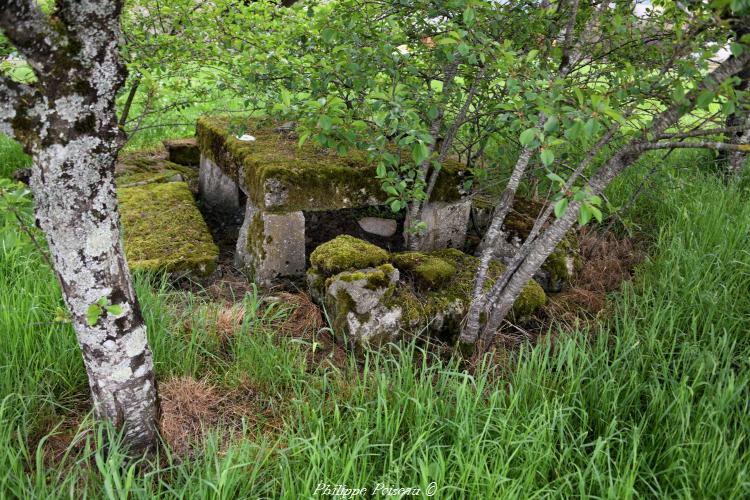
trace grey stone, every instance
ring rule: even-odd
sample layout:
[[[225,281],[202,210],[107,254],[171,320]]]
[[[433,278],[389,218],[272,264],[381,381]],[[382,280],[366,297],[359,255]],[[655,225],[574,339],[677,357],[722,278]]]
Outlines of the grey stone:
[[[229,177],[209,158],[201,154],[199,176],[199,190],[201,197],[205,203],[211,207],[227,211],[235,210],[241,206],[239,192],[239,188],[235,182]]]
[[[365,217],[358,221],[359,226],[366,232],[372,234],[384,237],[391,237],[397,232],[397,221],[393,219],[380,218],[376,217]]]
[[[397,305],[389,307],[383,303],[388,293],[393,291],[398,284],[400,275],[398,270],[389,266],[387,283],[382,286],[374,286],[368,278],[369,274],[383,272],[385,265],[378,268],[368,268],[353,272],[343,272],[331,278],[325,292],[325,301],[334,319],[334,327],[337,334],[345,338],[347,342],[356,346],[362,346],[366,344],[376,344],[396,340],[400,337],[402,324],[402,308]]]
[[[258,285],[271,286],[288,279],[298,278],[304,274],[305,266],[305,224],[303,212],[299,211],[284,213],[273,213],[262,211],[248,202],[244,220],[238,238],[235,257],[237,265],[248,270]]]
[[[417,249],[421,251],[429,251],[447,248],[463,248],[466,241],[469,219],[471,211],[471,200],[464,200],[452,203],[442,202],[430,202],[423,207],[421,219],[427,226],[425,233],[416,237]]]

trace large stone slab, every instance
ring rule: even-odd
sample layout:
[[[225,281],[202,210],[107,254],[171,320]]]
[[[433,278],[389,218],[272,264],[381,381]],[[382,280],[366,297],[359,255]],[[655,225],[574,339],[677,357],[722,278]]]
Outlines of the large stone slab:
[[[201,214],[195,204],[191,191],[185,182],[158,182],[117,189],[119,207],[123,229],[126,255],[130,268],[135,270],[162,271],[206,277],[214,272],[218,255],[218,249]]]
[[[167,158],[166,151],[159,149],[149,149],[145,150],[124,152],[120,154],[116,167],[116,181],[117,187],[133,187],[153,183],[184,181],[192,188],[197,185],[197,169],[171,162]]]
[[[205,117],[198,120],[196,131],[201,154],[212,161],[245,192],[254,206],[266,211],[330,210],[378,205],[383,205],[387,197],[376,178],[375,165],[368,161],[365,152],[353,151],[343,154],[318,148],[309,141],[300,149],[297,139],[278,131],[274,125],[257,122],[247,122],[245,134],[255,137],[253,141],[241,141],[231,133],[228,118]],[[449,161],[442,167],[432,198],[443,203],[461,200],[463,180],[467,172],[460,163]]]

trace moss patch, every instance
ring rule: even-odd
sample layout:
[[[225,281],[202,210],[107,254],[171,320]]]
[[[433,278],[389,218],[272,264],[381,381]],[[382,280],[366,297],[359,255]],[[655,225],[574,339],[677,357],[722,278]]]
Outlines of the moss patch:
[[[418,252],[406,252],[394,255],[393,260],[394,264],[401,270],[412,276],[421,287],[429,289],[438,287],[452,278],[456,273],[456,267],[450,262],[442,258],[431,256]]]
[[[369,163],[364,152],[352,151],[344,155],[317,147],[309,140],[301,149],[295,140],[274,130],[276,126],[254,121],[247,122],[246,133],[254,136],[257,140],[249,142],[240,141],[229,133],[229,119],[220,117],[206,117],[199,119],[197,126],[198,143],[202,153],[208,155],[227,175],[240,184],[249,197],[257,206],[272,210],[330,210],[371,205],[382,205],[387,197],[375,180],[375,166]],[[461,195],[459,191],[464,173],[463,167],[458,162],[446,162],[438,179],[433,198],[443,201],[456,201]]]
[[[126,255],[131,268],[142,270],[165,270],[171,272],[187,271],[200,276],[210,275],[215,269],[218,249],[213,240],[206,224],[196,206],[187,184],[183,182],[148,184],[135,187],[117,189],[119,206],[124,233]]]
[[[156,182],[172,182],[178,180],[182,180],[188,183],[191,189],[197,189],[198,173],[197,169],[171,162],[166,159],[166,153],[162,150],[152,149],[121,153],[116,166],[116,183],[118,187],[130,187],[136,184],[144,184]]]
[[[389,260],[389,252],[372,244],[348,235],[342,235],[317,247],[310,256],[310,262],[313,269],[317,272],[327,277],[346,271],[354,271],[370,267],[375,267],[385,263]]]
[[[460,323],[469,305],[472,294],[475,274],[479,264],[479,259],[455,249],[445,249],[419,255],[425,258],[437,258],[450,264],[456,269],[455,275],[443,286],[425,291],[415,291],[405,287],[400,288],[387,305],[402,305],[406,322],[413,328],[419,328],[428,324],[439,317],[442,323],[438,330],[454,334],[460,330]],[[523,290],[513,307],[511,313],[516,320],[527,316],[546,303],[546,295],[540,286],[533,279]],[[485,286],[488,290],[504,270],[504,266],[497,262],[492,262],[488,272],[488,278]],[[393,258],[398,268],[398,261],[420,261],[410,252]]]

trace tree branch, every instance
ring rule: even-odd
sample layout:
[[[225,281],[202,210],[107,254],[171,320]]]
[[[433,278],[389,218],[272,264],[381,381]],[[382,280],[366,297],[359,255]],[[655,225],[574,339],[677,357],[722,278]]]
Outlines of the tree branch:
[[[35,70],[47,68],[56,62],[55,57],[58,51],[59,47],[67,45],[67,41],[63,35],[53,29],[50,25],[48,16],[41,11],[37,2],[33,0],[0,0],[0,28],[17,50],[23,55]]]
[[[750,144],[734,144],[711,141],[694,141],[690,142],[669,142],[645,143],[640,146],[642,150],[672,149],[685,148],[689,148],[710,149],[728,151],[737,151],[746,152],[750,151]]]
[[[742,126],[727,127],[707,129],[699,129],[686,132],[671,133],[661,134],[657,139],[679,139],[704,136],[709,135],[717,135],[745,131],[748,127],[744,125]]]

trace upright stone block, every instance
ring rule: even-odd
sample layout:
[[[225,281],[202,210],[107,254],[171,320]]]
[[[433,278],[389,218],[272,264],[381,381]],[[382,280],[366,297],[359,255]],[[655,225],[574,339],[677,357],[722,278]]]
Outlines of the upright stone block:
[[[296,279],[304,275],[305,267],[305,222],[303,213],[299,211],[283,213],[274,213],[262,211],[248,201],[243,225],[240,230],[235,257],[237,266],[248,270],[259,285],[270,286],[285,280]]]
[[[471,209],[471,200],[462,200],[457,202],[430,202],[423,207],[421,219],[427,226],[426,232],[416,237],[418,250],[429,251],[447,248],[463,248],[466,239]]]
[[[240,203],[239,188],[236,182],[224,173],[211,159],[201,154],[199,176],[199,191],[204,202],[214,208],[229,211],[238,209],[241,205]]]

